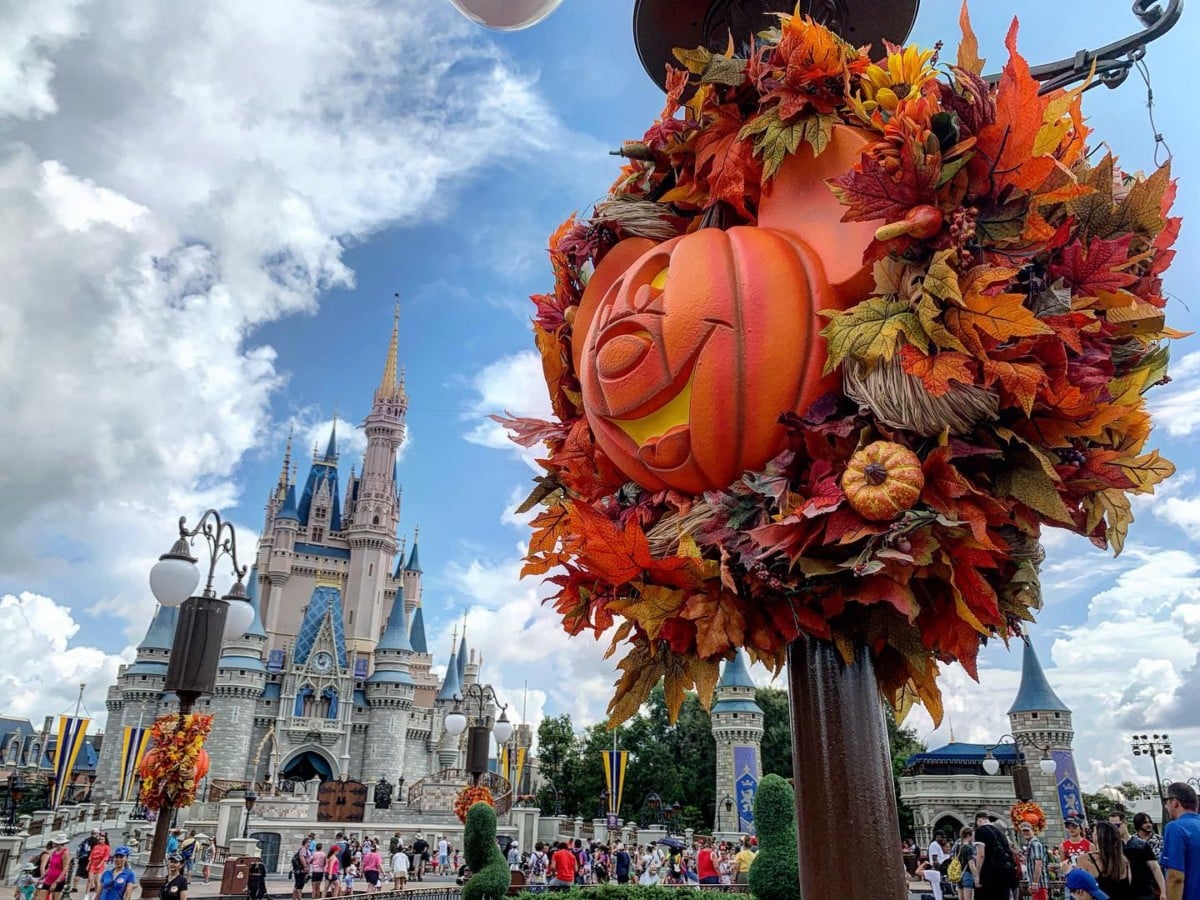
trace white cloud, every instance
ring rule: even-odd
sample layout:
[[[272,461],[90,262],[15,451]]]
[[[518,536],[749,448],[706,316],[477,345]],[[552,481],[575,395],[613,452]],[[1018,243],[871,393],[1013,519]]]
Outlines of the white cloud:
[[[1200,352],[1192,352],[1172,364],[1170,373],[1173,383],[1151,393],[1150,406],[1157,426],[1163,428],[1172,437],[1188,437],[1200,427]]]
[[[133,661],[132,648],[117,656],[92,647],[70,644],[80,628],[69,610],[51,598],[27,592],[0,596],[0,643],[6,650],[0,657],[0,691],[5,699],[4,715],[29,718],[37,728],[45,716],[74,711],[80,684],[86,685],[83,697],[84,707],[98,723],[91,731],[99,730],[106,715],[105,701],[108,686],[115,683],[118,665]]]
[[[10,439],[0,446],[0,487],[5,497],[6,528],[0,538],[0,565],[13,587],[53,580],[94,611],[114,612],[130,620],[127,633],[144,629],[151,607],[144,576],[154,556],[170,544],[175,516],[238,501],[237,464],[271,429],[268,402],[281,383],[272,348],[254,345],[254,328],[286,315],[313,310],[319,292],[354,280],[342,260],[343,244],[394,224],[441,216],[453,207],[452,185],[473,168],[555,146],[591,153],[591,143],[563,133],[534,88],[535,75],[518,70],[496,46],[444,7],[415,0],[390,4],[305,2],[158,4],[138,0],[48,1],[0,6],[0,132],[9,143],[0,149],[0,259],[6,274],[5,303],[0,308],[0,403]],[[248,558],[252,534],[245,528],[241,543]],[[345,450],[362,440],[347,428]]]
[[[533,461],[545,455],[545,449],[540,444],[531,448],[523,448],[512,442],[504,428],[486,417],[492,414],[551,419],[552,411],[540,358],[536,351],[526,350],[494,361],[474,376],[473,386],[478,396],[465,416],[476,424],[465,436],[468,441],[489,448],[509,451],[518,455],[537,471],[542,471]]]

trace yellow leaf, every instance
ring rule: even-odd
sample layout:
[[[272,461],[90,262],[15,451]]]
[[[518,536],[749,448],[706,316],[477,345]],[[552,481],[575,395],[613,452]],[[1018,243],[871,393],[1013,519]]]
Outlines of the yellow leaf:
[[[621,615],[636,622],[651,640],[655,640],[666,622],[677,615],[686,598],[682,592],[675,588],[635,583],[631,596],[610,603],[609,608],[613,613]]]
[[[962,37],[957,53],[957,66],[976,75],[982,74],[986,61],[978,56],[979,49],[978,40],[971,25],[967,2],[963,0],[960,12],[959,21]]]
[[[878,297],[872,297],[847,311],[822,310],[820,314],[833,320],[820,333],[827,338],[828,352],[825,368],[826,374],[834,371],[843,360],[849,357],[873,367],[877,363],[889,360],[898,352],[902,338],[928,352],[930,348],[929,340],[917,316],[906,302]]]
[[[1107,521],[1106,536],[1116,556],[1122,551],[1129,526],[1134,520],[1129,499],[1123,490],[1108,489],[1086,497],[1083,502],[1083,506],[1087,513],[1085,532],[1089,534],[1093,531],[1103,518]]]
[[[1155,450],[1134,459],[1118,463],[1135,484],[1134,491],[1140,493],[1152,493],[1154,486],[1174,474],[1175,470],[1174,464],[1159,455],[1159,451]]]

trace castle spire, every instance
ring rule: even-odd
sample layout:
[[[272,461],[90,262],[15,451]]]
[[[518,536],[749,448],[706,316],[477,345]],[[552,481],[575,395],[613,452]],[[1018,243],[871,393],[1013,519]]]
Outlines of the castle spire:
[[[464,610],[463,619],[462,634],[458,650],[457,663],[457,673],[460,683],[464,681],[468,651],[466,637],[467,614]]]
[[[399,293],[395,293],[395,300],[392,335],[389,346],[383,372],[378,389],[378,395],[385,397],[394,397],[403,391],[403,380],[398,374],[398,348],[400,305]]]
[[[415,609],[413,613],[409,634],[410,642],[414,652],[422,654],[428,653],[426,636],[423,619],[423,612],[422,608],[419,604]]]
[[[405,566],[406,570],[411,572],[422,573],[418,551],[419,531],[419,524],[414,528],[414,541],[410,556]]]
[[[1021,681],[1017,695],[1008,713],[1053,711],[1062,712],[1071,712],[1053,690],[1048,681],[1028,635],[1022,635],[1024,644]]]
[[[291,466],[291,456],[294,433],[294,421],[289,427],[289,432],[282,464],[279,482],[279,488],[284,492],[290,483],[289,477]]]
[[[331,432],[324,456],[325,461],[332,462],[337,461],[337,442],[336,433],[338,418],[338,409],[335,403]]]

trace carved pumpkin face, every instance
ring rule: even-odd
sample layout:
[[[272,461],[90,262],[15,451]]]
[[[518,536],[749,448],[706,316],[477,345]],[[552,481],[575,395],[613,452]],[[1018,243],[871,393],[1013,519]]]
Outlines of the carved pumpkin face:
[[[585,411],[599,446],[630,479],[654,491],[668,487],[691,493],[726,487],[747,470],[760,468],[783,448],[785,435],[777,420],[782,411],[801,411],[837,382],[821,378],[825,354],[818,311],[834,302],[817,255],[794,235],[766,228],[737,227],[724,231],[708,228],[658,245],[641,255],[613,282],[597,306],[583,340],[580,371]]]

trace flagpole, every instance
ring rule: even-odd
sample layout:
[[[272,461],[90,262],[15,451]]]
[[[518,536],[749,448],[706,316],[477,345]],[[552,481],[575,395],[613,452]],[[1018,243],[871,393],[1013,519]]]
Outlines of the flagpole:
[[[65,759],[66,770],[61,774],[61,782],[54,783],[52,811],[57,811],[62,797],[65,795],[66,789],[70,782],[71,752],[72,748],[57,746],[55,755],[57,760]],[[82,703],[82,699],[86,684],[81,682],[73,718],[74,728],[79,729],[79,715]],[[78,738],[73,735],[71,740],[72,746]],[[63,736],[64,742],[67,737],[65,730]]]

